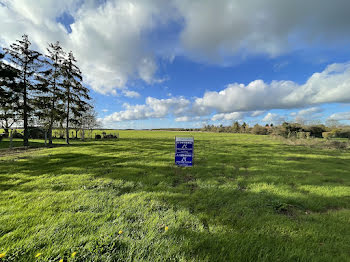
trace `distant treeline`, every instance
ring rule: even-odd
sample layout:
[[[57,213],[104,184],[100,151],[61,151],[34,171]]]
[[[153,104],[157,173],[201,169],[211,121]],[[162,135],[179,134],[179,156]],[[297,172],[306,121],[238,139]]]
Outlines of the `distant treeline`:
[[[283,124],[274,126],[273,124],[267,124],[264,126],[257,124],[251,127],[245,123],[241,124],[236,121],[230,126],[224,126],[206,125],[199,130],[203,131],[216,132],[239,133],[249,133],[259,135],[272,135],[281,136],[287,138],[295,137],[298,138],[308,138],[312,137],[319,138],[346,138],[350,139],[350,127],[346,127],[333,126],[329,127],[322,124],[314,125],[305,125],[297,123],[292,123],[284,122]]]
[[[82,73],[72,52],[65,52],[58,42],[49,44],[45,55],[31,49],[31,43],[27,35],[23,35],[21,39],[16,41],[7,48],[4,48],[5,53],[0,53],[0,127],[5,130],[4,136],[7,137],[12,126],[23,126],[23,136],[24,146],[28,146],[28,140],[32,132],[40,132],[32,127],[39,127],[45,130],[49,140],[49,144],[52,144],[52,130],[56,127],[65,129],[66,142],[69,143],[69,128],[93,129],[97,127],[96,114],[90,101],[89,90],[83,84]]]

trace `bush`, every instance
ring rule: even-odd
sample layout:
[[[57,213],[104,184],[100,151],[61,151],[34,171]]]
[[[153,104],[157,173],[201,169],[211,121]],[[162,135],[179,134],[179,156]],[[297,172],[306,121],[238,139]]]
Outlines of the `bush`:
[[[300,139],[309,139],[310,137],[310,132],[298,132],[297,134],[297,138]]]
[[[257,124],[256,124],[251,131],[253,134],[260,135],[266,135],[268,132],[266,128],[261,126]]]
[[[37,127],[30,127],[28,128],[29,138],[32,139],[44,139],[45,137],[45,130],[41,128]]]
[[[22,133],[20,133],[15,130],[13,134],[12,135],[13,138],[23,139],[23,137],[24,137]]]
[[[305,131],[306,131],[310,132],[310,136],[320,138],[322,138],[322,133],[327,131],[325,126],[323,125],[314,125],[316,126],[311,126],[305,127]]]
[[[323,138],[328,139],[334,137],[334,133],[332,132],[323,132],[322,135]]]
[[[339,138],[346,138],[350,139],[350,130],[340,130],[336,132],[335,131],[334,137]]]
[[[346,142],[336,141],[328,141],[329,143],[327,144],[329,148],[341,149],[345,149],[349,146],[348,145]]]

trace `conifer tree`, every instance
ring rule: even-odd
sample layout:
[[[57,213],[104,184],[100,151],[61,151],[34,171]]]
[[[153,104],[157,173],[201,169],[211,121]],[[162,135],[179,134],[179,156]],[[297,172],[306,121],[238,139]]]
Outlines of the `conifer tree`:
[[[37,112],[36,114],[42,121],[47,128],[48,132],[49,145],[53,144],[52,143],[52,132],[53,126],[55,121],[59,121],[61,116],[64,112],[63,104],[64,98],[63,89],[62,91],[63,83],[63,75],[62,66],[65,58],[65,54],[63,50],[58,41],[55,44],[51,43],[47,49],[47,53],[46,58],[44,61],[45,67],[43,71],[36,77],[39,82],[38,86],[40,87],[41,95],[38,96],[41,98],[36,100]]]
[[[10,45],[10,48],[5,48],[6,53],[10,55],[9,59],[15,66],[19,71],[19,80],[18,91],[17,88],[15,94],[19,102],[19,109],[22,113],[22,117],[24,130],[24,135],[23,142],[24,146],[29,146],[28,140],[29,136],[28,127],[28,118],[33,109],[32,105],[33,99],[33,91],[35,91],[37,87],[35,83],[35,74],[37,74],[41,64],[40,58],[41,54],[38,52],[30,49],[31,43],[29,40],[27,35],[23,35],[21,40],[16,40],[16,42]]]
[[[88,93],[89,91],[82,83],[82,74],[79,68],[76,64],[77,62],[72,52],[69,53],[62,66],[64,79],[63,84],[64,89],[65,107],[66,129],[66,141],[69,145],[69,124],[73,121],[77,121],[81,116],[84,112],[88,110],[90,106],[88,101],[91,99]]]
[[[18,116],[16,113],[17,104],[16,106],[17,100],[15,94],[18,90],[17,91],[18,86],[16,80],[18,76],[18,72],[15,68],[10,65],[3,62],[3,60],[6,54],[0,53],[0,127],[4,129],[5,133],[5,136],[8,136],[9,130],[16,121]]]

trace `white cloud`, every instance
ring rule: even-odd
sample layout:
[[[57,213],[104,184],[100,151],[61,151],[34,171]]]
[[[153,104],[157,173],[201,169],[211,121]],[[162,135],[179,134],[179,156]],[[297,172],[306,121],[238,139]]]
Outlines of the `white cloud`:
[[[106,113],[107,112],[110,110],[106,109],[102,109],[102,112]]]
[[[315,44],[341,41],[345,43],[349,40],[348,27],[350,23],[350,17],[346,10],[350,10],[350,2],[346,0],[323,1],[315,0],[295,0],[291,1],[269,0],[247,0],[243,1],[223,0],[214,1],[210,0],[195,1],[181,0],[176,0],[177,5],[184,20],[185,27],[181,34],[181,38],[185,47],[198,55],[213,59],[229,54],[233,55],[243,51],[249,53],[261,53],[275,56],[291,49],[310,46]]]
[[[193,57],[199,57],[216,62],[221,57],[244,53],[261,53],[273,56],[292,49],[316,44],[349,40],[348,30],[350,22],[348,11],[350,7],[350,1],[346,0],[320,1],[316,0],[303,1],[255,0],[238,1],[228,0],[204,0],[200,1],[180,0],[109,0],[105,1],[95,0],[76,1],[72,0],[38,0],[34,1],[22,0],[2,0],[0,7],[0,17],[2,29],[0,39],[0,45],[6,46],[20,38],[21,34],[26,33],[37,48],[44,53],[48,42],[60,41],[67,51],[73,50],[84,73],[85,81],[95,90],[102,93],[111,93],[118,88],[123,88],[130,79],[141,79],[149,84],[161,82],[165,79],[157,79],[157,56],[162,48],[161,57],[174,59],[176,52]],[[159,29],[171,25],[174,21],[181,25],[182,30],[174,32],[173,41],[162,44],[150,42],[148,36]],[[69,14],[75,19],[71,25],[72,33],[68,33],[64,26],[55,20],[65,13]],[[293,89],[292,82],[276,82],[277,86],[286,85]],[[206,114],[205,108],[197,107],[198,113]]]
[[[103,3],[97,0],[76,1],[72,0],[62,0],[58,1],[50,0],[27,1],[21,0],[4,0],[4,5],[0,5],[0,17],[3,29],[0,38],[0,44],[6,46],[18,39],[25,33],[29,35],[31,41],[41,52],[45,52],[48,43],[59,40],[67,51],[73,51],[84,74],[84,81],[89,84],[95,90],[101,93],[112,93],[117,88],[123,88],[130,78],[136,78],[141,79],[150,84],[164,81],[156,78],[157,65],[155,61],[154,50],[148,48],[146,33],[153,30],[160,23],[172,16],[172,12],[166,8],[167,4],[160,0],[152,1],[148,0],[142,1],[110,0]],[[69,34],[61,23],[56,22],[56,18],[60,17],[65,11],[74,17],[74,23],[70,25],[73,31]]]
[[[264,122],[276,124],[279,124],[285,121],[285,118],[284,117],[279,115],[275,113],[269,113],[261,120]]]
[[[323,117],[322,116],[321,112],[323,111],[322,108],[318,107],[310,107],[312,108],[303,109],[297,112],[292,112],[290,115],[294,117],[294,121],[299,122],[304,122],[304,121],[317,119],[321,117]]]
[[[323,72],[314,74],[307,80],[305,84],[301,85],[291,81],[273,81],[269,84],[259,80],[253,81],[247,85],[239,84],[231,84],[225,89],[219,92],[206,92],[202,98],[195,98],[193,102],[182,97],[165,99],[159,99],[148,97],[144,105],[125,105],[126,110],[115,113],[105,118],[106,121],[118,121],[142,119],[155,118],[163,118],[169,115],[174,115],[177,122],[189,122],[214,113],[211,119],[212,121],[223,120],[241,120],[246,116],[256,117],[264,114],[267,110],[274,109],[286,109],[316,105],[324,103],[333,103],[350,102],[350,63],[344,64],[333,64],[327,67]],[[319,117],[322,109],[315,106],[291,114],[297,120],[306,120]],[[283,117],[273,113],[268,113],[261,121],[268,122],[278,123],[285,120]]]
[[[350,120],[350,112],[341,112],[333,114],[327,119],[332,120]]]
[[[241,112],[234,112],[230,113],[226,113],[216,114],[211,118],[212,121],[223,120],[229,121],[230,120],[239,120],[243,119],[245,114]]]
[[[291,81],[273,81],[268,84],[261,80],[255,80],[247,85],[234,83],[227,86],[227,88],[219,92],[206,92],[202,98],[197,98],[194,103],[193,108],[193,112],[203,112],[207,113],[211,111],[216,111],[220,113],[226,113],[242,111],[267,110],[272,109],[285,109],[299,107],[303,107],[309,105],[316,105],[324,103],[345,102],[350,102],[350,62],[343,64],[333,64],[329,66],[321,73],[315,73],[307,80],[305,84],[301,85]]]
[[[178,122],[192,122],[200,120],[202,118],[199,116],[194,117],[186,116],[183,116],[175,118],[175,121]]]
[[[163,118],[169,116],[169,115],[180,116],[189,111],[188,106],[190,105],[190,101],[182,97],[173,98],[165,99],[159,99],[151,97],[147,97],[144,105],[134,105],[124,104],[125,109],[124,111],[116,112],[104,118],[102,122],[116,122],[132,120],[138,120],[156,118]]]
[[[255,111],[251,113],[251,117],[255,117],[260,116],[266,112],[265,110],[259,110]]]
[[[124,90],[121,92],[125,95],[124,96],[131,98],[136,98],[140,97],[140,94],[138,92],[134,91],[126,90]]]

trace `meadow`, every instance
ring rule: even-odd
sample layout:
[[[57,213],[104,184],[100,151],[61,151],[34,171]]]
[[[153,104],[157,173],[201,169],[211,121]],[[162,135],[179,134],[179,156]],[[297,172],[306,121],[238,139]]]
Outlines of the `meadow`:
[[[85,141],[72,141],[71,145],[3,153],[0,157],[0,249],[1,261],[350,261],[350,151],[289,145],[270,137],[245,134],[149,131],[119,131],[120,140]],[[193,167],[183,168],[174,166],[174,136],[195,136],[195,161]],[[31,141],[40,147],[44,141]]]

